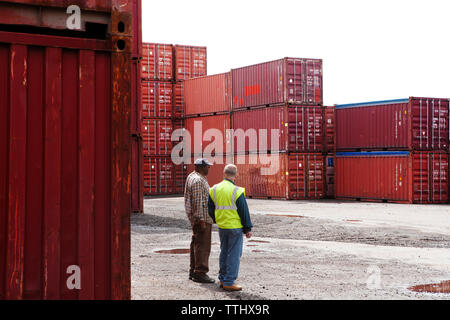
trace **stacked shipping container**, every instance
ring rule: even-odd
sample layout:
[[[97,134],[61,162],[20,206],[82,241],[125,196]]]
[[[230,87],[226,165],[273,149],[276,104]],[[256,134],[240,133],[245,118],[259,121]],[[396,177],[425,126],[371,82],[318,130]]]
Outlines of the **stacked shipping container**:
[[[240,172],[237,182],[246,188],[247,197],[256,197],[295,199],[324,198],[324,154],[325,150],[323,124],[324,110],[322,106],[322,60],[285,58],[283,59],[237,69],[227,73],[187,80],[184,87],[186,106],[186,132],[185,141],[189,146],[192,156],[191,161],[200,156],[211,153],[217,156],[221,161],[214,166],[223,170],[223,159],[227,158],[236,163]],[[210,184],[218,183],[215,175],[209,179]],[[205,141],[212,141],[205,146]],[[216,133],[210,129],[217,129]],[[222,177],[222,171],[218,176]]]
[[[183,46],[166,44],[143,43],[142,81],[141,85],[142,97],[142,118],[141,123],[143,142],[144,168],[144,191],[146,195],[156,195],[182,193],[184,189],[184,165],[177,166],[172,163],[171,156],[173,144],[171,140],[174,129],[185,127],[183,122],[184,114],[184,80],[196,76],[206,76],[206,47]]]
[[[408,99],[384,101],[336,106],[337,128],[337,148],[338,152],[336,162],[336,194],[338,198],[388,201],[414,203],[444,203],[448,201],[449,155],[449,99],[419,98],[412,97]]]
[[[142,102],[142,129],[143,145],[144,167],[144,190],[145,194],[168,194],[172,192],[172,168],[170,158],[171,147],[172,121],[173,77],[173,46],[168,44],[143,43],[143,50],[142,81],[141,85]]]
[[[234,131],[232,142],[236,156],[236,161],[240,174],[236,182],[245,187],[247,196],[252,197],[296,199],[316,199],[324,197],[323,119],[322,60],[314,59],[286,58],[232,70],[232,127]],[[252,133],[256,138],[239,139],[246,132],[250,137]]]
[[[412,169],[413,178],[406,179],[398,173],[402,166],[396,166],[399,188],[405,187],[408,182],[409,197],[386,197],[374,195],[373,199],[426,203],[447,201],[448,195],[448,158],[449,135],[448,124],[449,110],[448,100],[419,98],[332,107],[322,107],[322,60],[286,58],[279,60],[233,70],[228,73],[200,77],[176,83],[172,90],[172,101],[163,99],[147,109],[157,113],[165,112],[177,120],[173,122],[147,124],[155,133],[145,134],[152,143],[154,153],[167,156],[170,149],[169,133],[175,128],[184,128],[185,159],[189,159],[188,164],[176,167],[172,175],[178,179],[193,171],[193,159],[210,154],[215,165],[209,178],[211,186],[221,180],[223,168],[226,162],[236,162],[241,173],[237,183],[247,188],[247,196],[262,198],[309,199],[335,198],[335,175],[342,167],[342,162],[372,156],[378,159],[401,159]],[[337,175],[339,195],[343,180],[348,180],[346,170]],[[340,198],[372,199],[366,195],[363,197],[346,192]],[[179,181],[173,192],[182,193],[184,181]],[[178,110],[171,113],[167,107],[162,107],[164,101]],[[360,108],[371,108],[372,120]],[[409,159],[404,153],[396,154],[400,151],[409,151]],[[187,73],[180,65],[178,73]],[[392,120],[392,126],[387,125],[386,119]],[[382,153],[391,150],[395,153]],[[341,128],[336,134],[336,127]],[[359,154],[354,152],[369,151]]]

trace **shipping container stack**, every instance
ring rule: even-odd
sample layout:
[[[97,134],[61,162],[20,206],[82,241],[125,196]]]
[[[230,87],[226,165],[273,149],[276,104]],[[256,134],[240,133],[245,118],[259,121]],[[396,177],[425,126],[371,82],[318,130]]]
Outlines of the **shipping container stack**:
[[[173,46],[169,44],[143,43],[143,60],[141,72],[142,80],[141,84],[142,106],[142,126],[144,169],[143,175],[144,179],[144,191],[146,195],[168,194],[172,193],[172,173],[173,171],[170,159],[172,126],[173,70]]]
[[[193,77],[206,75],[206,47],[200,47],[173,45],[169,44],[144,43],[143,48],[141,93],[142,99],[142,129],[144,164],[144,195],[157,195],[180,194],[184,192],[184,165],[174,165],[171,155],[173,145],[172,136],[174,129],[184,129],[184,80]]]
[[[449,198],[449,99],[444,99],[411,97],[407,99],[340,105],[336,105],[336,198],[343,199],[405,203],[447,203]]]
[[[240,144],[233,136],[232,142],[235,153],[235,161],[240,173],[236,183],[245,187],[247,196],[251,198],[312,199],[320,199],[325,196],[324,183],[324,147],[323,124],[322,60],[316,59],[286,58],[232,70],[232,127],[235,133],[239,130],[245,132],[255,128],[259,144]],[[266,147],[260,146],[259,142],[265,142],[267,140]]]
[[[211,160],[215,163],[208,178],[210,185],[221,182],[224,164],[232,161],[237,165],[240,173],[236,183],[246,188],[246,195],[250,198],[311,199],[319,199],[325,196],[324,170],[325,152],[323,120],[324,116],[322,82],[322,60],[314,59],[286,58],[232,70],[231,72],[189,80],[184,83],[186,106],[186,131],[189,135],[192,159],[204,155],[212,147],[208,141],[214,141],[214,154]],[[221,135],[223,142],[217,144],[215,139],[208,135],[215,135],[210,129],[217,129],[217,134]],[[192,171],[192,165],[187,171]]]

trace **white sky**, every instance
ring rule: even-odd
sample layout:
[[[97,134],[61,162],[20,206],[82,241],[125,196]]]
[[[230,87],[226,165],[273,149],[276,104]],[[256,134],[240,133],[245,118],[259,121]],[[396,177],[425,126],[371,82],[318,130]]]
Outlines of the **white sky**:
[[[208,48],[208,74],[225,72],[233,68],[286,57],[319,58],[324,59],[324,103],[328,105],[376,100],[405,98],[411,96],[450,97],[450,0],[379,0],[375,1],[361,0],[229,0],[225,1],[211,0],[143,0],[143,42],[202,45]]]

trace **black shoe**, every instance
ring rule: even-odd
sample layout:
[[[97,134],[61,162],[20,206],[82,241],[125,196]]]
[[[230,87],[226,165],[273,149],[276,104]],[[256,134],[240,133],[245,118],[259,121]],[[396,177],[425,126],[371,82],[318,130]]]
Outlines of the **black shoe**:
[[[194,272],[190,271],[189,274],[189,280],[193,280],[193,278],[195,274]]]
[[[208,275],[204,274],[193,274],[192,279],[194,282],[203,283],[215,283],[215,280],[209,277]]]

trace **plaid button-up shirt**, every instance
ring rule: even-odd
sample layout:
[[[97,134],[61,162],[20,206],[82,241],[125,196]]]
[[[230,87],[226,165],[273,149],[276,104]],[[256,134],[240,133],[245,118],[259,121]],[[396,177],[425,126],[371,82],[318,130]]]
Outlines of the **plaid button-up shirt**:
[[[193,171],[188,177],[186,181],[184,197],[185,201],[185,208],[188,219],[193,224],[195,220],[199,220],[204,221],[207,223],[212,224],[213,222],[208,212],[208,207],[209,191],[210,187],[205,177],[198,173],[199,172]]]

